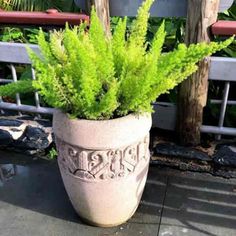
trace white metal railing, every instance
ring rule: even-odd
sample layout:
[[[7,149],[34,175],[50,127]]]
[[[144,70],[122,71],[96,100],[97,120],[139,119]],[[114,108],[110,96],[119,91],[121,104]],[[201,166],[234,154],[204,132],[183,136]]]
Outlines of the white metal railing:
[[[236,105],[236,101],[229,100],[229,97],[230,85],[232,82],[236,82],[236,58],[215,57],[211,57],[211,65],[209,77],[209,80],[216,81],[224,81],[225,84],[223,94],[222,100],[219,100],[213,99],[209,101],[213,104],[217,104],[221,105],[221,107],[219,117],[218,126],[209,126],[203,125],[201,128],[201,132],[206,133],[210,133],[217,134],[216,139],[220,139],[222,137],[219,135],[229,135],[236,136],[236,128],[234,128],[224,127],[225,115],[226,115],[227,105]]]
[[[236,128],[224,127],[225,113],[226,115],[227,105],[236,105],[236,101],[228,100],[229,91],[231,82],[236,82],[236,58],[215,57],[211,57],[211,66],[210,70],[209,79],[215,81],[225,81],[225,86],[222,100],[210,100],[211,103],[217,104],[221,105],[221,110],[219,115],[219,119],[218,126],[210,126],[202,125],[201,132],[205,133],[209,133],[218,134],[217,138],[220,138],[220,135],[231,135],[236,136]],[[11,70],[12,75],[12,79],[6,79],[4,78],[0,79],[0,84],[8,82],[15,82],[18,80],[15,68],[15,64],[26,64],[30,65],[30,61],[27,52],[25,44],[11,43],[0,43],[0,61],[8,64]],[[26,112],[40,114],[46,114],[53,115],[54,108],[42,107],[40,102],[40,98],[37,92],[33,95],[34,97],[35,105],[33,106],[22,104],[20,94],[16,94],[16,103],[3,102],[0,97],[0,110],[12,110],[20,112]],[[39,49],[37,45],[29,45],[34,51],[40,54]],[[32,79],[36,79],[35,78],[34,70],[32,68]]]
[[[26,48],[26,44],[16,43],[7,43],[1,42],[0,45],[0,62],[3,62],[7,64],[10,69],[12,79],[6,79],[4,78],[0,79],[0,84],[3,84],[11,82],[16,82],[18,81],[18,77],[16,71],[15,65],[18,64],[22,64],[29,65],[31,64]],[[52,115],[54,110],[53,108],[43,107],[42,107],[40,102],[40,98],[37,92],[31,95],[35,97],[34,98],[35,106],[28,105],[22,104],[20,94],[16,94],[16,103],[3,102],[1,96],[0,99],[0,108],[2,111],[7,110],[12,110],[20,112],[18,113],[25,112],[40,114],[47,114]],[[29,47],[37,53],[40,54],[39,47],[36,45],[28,45]],[[35,74],[33,68],[31,68],[31,78],[35,80]]]

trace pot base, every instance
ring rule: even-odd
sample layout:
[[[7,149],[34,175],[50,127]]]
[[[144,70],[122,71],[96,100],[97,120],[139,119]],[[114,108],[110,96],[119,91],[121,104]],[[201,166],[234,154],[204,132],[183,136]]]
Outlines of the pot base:
[[[105,228],[109,228],[118,226],[123,224],[127,222],[128,221],[123,221],[119,223],[113,224],[100,224],[89,220],[85,218],[79,216],[82,221],[87,224],[92,226]]]
[[[111,224],[103,224],[97,223],[82,217],[79,214],[80,219],[85,223],[92,226],[106,228],[116,227],[121,225],[127,223],[128,220],[133,216],[136,211],[138,207],[138,205],[133,212],[127,220],[118,222],[119,223]]]

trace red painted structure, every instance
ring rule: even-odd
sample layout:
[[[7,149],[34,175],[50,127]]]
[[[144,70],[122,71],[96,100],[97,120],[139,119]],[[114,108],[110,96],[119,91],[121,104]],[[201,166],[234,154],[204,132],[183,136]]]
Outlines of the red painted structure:
[[[217,21],[217,22],[213,24],[211,30],[212,28],[212,33],[215,35],[221,35],[223,36],[236,35],[236,21]]]
[[[12,11],[0,11],[0,24],[11,25],[26,25],[31,26],[29,25],[48,26],[65,26],[66,21],[67,23],[71,25],[78,25],[82,22],[89,22],[89,16],[88,16],[84,14],[64,13],[59,12],[55,9],[50,9],[45,12],[34,12]]]
[[[0,8],[0,24],[22,26],[20,25],[35,26],[46,26],[56,27],[65,26],[66,21],[71,25],[78,25],[82,22],[89,22],[89,16],[83,14],[67,13],[63,13],[59,12],[55,9],[49,9],[45,12],[34,12],[12,11],[5,11]],[[228,35],[226,36],[232,35],[236,35],[236,21],[218,21],[213,24],[211,30],[214,35],[223,35],[221,36]]]

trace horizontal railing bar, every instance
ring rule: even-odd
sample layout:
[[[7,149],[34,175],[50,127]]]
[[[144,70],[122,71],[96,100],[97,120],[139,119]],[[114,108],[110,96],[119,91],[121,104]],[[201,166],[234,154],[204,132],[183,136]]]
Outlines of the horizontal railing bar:
[[[209,75],[209,80],[228,81],[232,81],[236,82],[236,58],[222,57],[211,57],[211,63]]]
[[[201,128],[201,132],[204,133],[218,134],[225,135],[236,136],[236,128],[222,127],[211,126],[203,125]]]
[[[209,78],[211,80],[232,81],[236,81],[236,58],[220,57],[211,57],[211,65],[210,69]],[[31,64],[26,48],[26,44],[18,43],[12,43],[0,42],[0,62],[16,63]],[[29,47],[37,53],[40,54],[40,51],[38,45],[28,45]]]
[[[76,13],[67,13],[59,12],[55,9],[50,9],[45,12],[37,12],[15,11],[0,11],[0,23],[3,24],[8,24],[19,25],[24,24],[28,25],[41,26],[49,26],[47,25],[54,26],[60,26],[65,27],[66,22],[67,23],[71,25],[78,25],[82,23],[80,22],[88,22],[90,17],[84,14]]]
[[[0,42],[0,62],[11,63],[11,64],[18,63],[27,64],[31,64],[31,62],[28,55],[26,47],[28,46],[29,47],[38,54],[40,55],[40,53],[39,46],[37,45],[18,43],[12,43],[4,42]]]
[[[10,83],[14,81],[10,79],[0,79],[0,83]]]
[[[17,111],[33,113],[44,114],[53,115],[53,114],[55,110],[54,108],[40,107],[36,107],[28,105],[19,105],[11,103],[4,102],[0,102],[0,109],[12,110]]]
[[[173,103],[167,102],[153,102],[152,105],[156,105],[165,106],[177,106]]]
[[[223,101],[221,100],[216,99],[212,99],[211,98],[210,103],[215,104],[222,104]],[[236,101],[230,100],[228,100],[227,103],[227,105],[236,105]]]
[[[218,21],[212,25],[211,30],[212,28],[212,34],[215,35],[223,35],[221,36],[225,35],[229,36],[234,35],[236,34],[236,21],[227,21],[221,20],[219,21]]]

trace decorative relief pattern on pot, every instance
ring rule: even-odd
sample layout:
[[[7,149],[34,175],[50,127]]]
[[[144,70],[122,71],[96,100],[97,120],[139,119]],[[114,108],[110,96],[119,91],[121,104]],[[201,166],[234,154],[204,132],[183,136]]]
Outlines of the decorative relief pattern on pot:
[[[134,172],[140,163],[141,162],[145,162],[149,160],[149,134],[143,140],[139,142],[123,148],[112,150],[101,150],[97,151],[89,150],[74,146],[66,143],[57,137],[56,138],[56,143],[58,148],[59,154],[58,160],[62,168],[63,168],[70,173],[80,178],[90,180],[95,179],[100,180],[111,179],[115,179],[127,176],[129,173]]]

